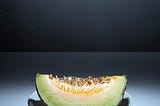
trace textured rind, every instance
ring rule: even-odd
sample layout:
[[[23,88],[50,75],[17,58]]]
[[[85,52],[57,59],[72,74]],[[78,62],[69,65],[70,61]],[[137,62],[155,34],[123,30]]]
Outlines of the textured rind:
[[[50,106],[46,104],[48,103],[45,103],[43,99],[41,97],[38,90],[37,85],[35,82],[37,92],[39,97],[40,97],[41,101],[43,101],[45,104],[45,106]],[[126,75],[122,75],[125,76],[126,81],[126,85],[121,96],[123,98],[127,85],[127,81],[128,83]],[[117,103],[117,105],[115,106],[117,106],[121,103],[122,99]],[[38,73],[36,76],[38,76],[40,74]],[[107,106],[109,105],[104,105]],[[95,104],[95,106],[96,106],[96,105]]]

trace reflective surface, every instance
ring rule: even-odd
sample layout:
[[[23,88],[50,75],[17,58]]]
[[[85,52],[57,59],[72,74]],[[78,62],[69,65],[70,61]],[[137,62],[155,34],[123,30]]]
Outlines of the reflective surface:
[[[42,101],[38,101],[31,99],[29,99],[28,102],[28,106],[46,106]],[[117,106],[130,106],[129,103],[129,102],[128,98],[124,98],[126,99],[122,99],[121,103]]]

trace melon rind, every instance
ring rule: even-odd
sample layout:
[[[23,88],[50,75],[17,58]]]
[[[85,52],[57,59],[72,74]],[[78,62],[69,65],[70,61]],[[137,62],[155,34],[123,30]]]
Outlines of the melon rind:
[[[37,91],[41,99],[49,106],[117,106],[122,99],[123,97],[127,82],[127,79],[125,75],[121,76],[114,76],[115,79],[112,82],[111,86],[108,87],[104,89],[105,90],[97,94],[93,95],[81,95],[68,93],[61,90],[57,88],[52,84],[51,79],[49,79],[49,75],[45,74],[37,74],[36,77],[36,85]]]

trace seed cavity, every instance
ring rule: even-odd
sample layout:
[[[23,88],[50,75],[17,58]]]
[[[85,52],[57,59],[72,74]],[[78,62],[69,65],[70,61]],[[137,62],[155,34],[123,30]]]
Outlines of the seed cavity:
[[[91,95],[96,94],[102,91],[103,89],[104,91],[104,88],[109,86],[111,81],[112,77],[108,76],[98,77],[99,78],[94,78],[90,76],[87,78],[80,78],[72,76],[68,77],[63,76],[62,78],[58,78],[58,76],[54,77],[51,75],[49,75],[50,80],[51,79],[53,84],[58,88],[64,91],[65,92],[75,94]]]

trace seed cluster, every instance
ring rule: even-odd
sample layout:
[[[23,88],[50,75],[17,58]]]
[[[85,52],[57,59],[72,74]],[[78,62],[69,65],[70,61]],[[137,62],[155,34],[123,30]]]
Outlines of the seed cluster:
[[[60,89],[66,92],[76,94],[82,94],[86,95],[91,94],[89,95],[101,92],[105,87],[109,86],[110,82],[110,80],[113,78],[109,76],[97,77],[99,78],[94,78],[90,76],[87,78],[80,78],[72,76],[70,77],[65,77],[65,76],[62,78],[54,77],[51,75],[49,75],[49,77],[52,81],[55,86]]]

